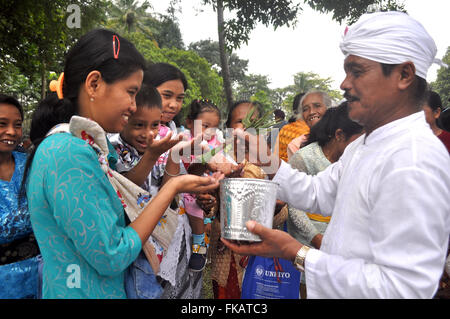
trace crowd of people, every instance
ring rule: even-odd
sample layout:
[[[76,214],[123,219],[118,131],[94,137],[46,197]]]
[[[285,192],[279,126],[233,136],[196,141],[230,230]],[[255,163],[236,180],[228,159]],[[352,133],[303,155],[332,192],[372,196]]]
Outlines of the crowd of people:
[[[297,93],[293,103],[293,117],[288,122],[280,109],[273,114],[278,122],[263,140],[246,130],[244,118],[261,118],[263,110],[259,103],[245,100],[235,102],[224,120],[216,104],[206,97],[190,101],[184,126],[176,125],[188,88],[186,77],[177,67],[166,63],[148,64],[130,41],[109,30],[95,29],[82,36],[67,54],[63,73],[51,86],[52,93],[39,103],[33,114],[30,132],[31,146],[22,144],[23,108],[13,96],[0,95],[0,298],[67,298],[198,299],[202,297],[204,270],[209,262],[214,299],[241,299],[250,255],[289,260],[302,275],[293,293],[300,298],[449,298],[450,178],[450,135],[442,101],[437,93],[429,90],[425,79],[428,68],[435,61],[436,45],[420,23],[403,13],[389,12],[366,14],[346,32],[341,43],[346,77],[341,85],[346,100],[334,103],[327,93],[316,89]],[[246,227],[262,239],[255,244],[222,239],[219,182],[225,178],[273,179],[279,186],[272,230],[250,220]],[[260,155],[268,156],[270,163],[264,162]],[[222,147],[231,142],[231,151]]]

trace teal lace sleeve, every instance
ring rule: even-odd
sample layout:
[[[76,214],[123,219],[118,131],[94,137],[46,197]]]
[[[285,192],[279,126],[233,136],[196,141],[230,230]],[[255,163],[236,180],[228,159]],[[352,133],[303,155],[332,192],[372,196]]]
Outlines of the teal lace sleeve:
[[[97,156],[91,147],[84,141],[65,133],[60,133],[49,137],[40,145],[33,161],[28,188],[29,204],[33,228],[44,258],[44,297],[57,298],[61,295],[103,298],[110,296],[114,298],[123,297],[123,275],[125,270],[137,257],[141,249],[141,241],[134,229],[125,225],[125,214],[121,203],[114,189],[99,165]],[[86,287],[81,284],[82,295],[71,295],[81,292],[66,286],[68,265],[80,266],[81,281]]]

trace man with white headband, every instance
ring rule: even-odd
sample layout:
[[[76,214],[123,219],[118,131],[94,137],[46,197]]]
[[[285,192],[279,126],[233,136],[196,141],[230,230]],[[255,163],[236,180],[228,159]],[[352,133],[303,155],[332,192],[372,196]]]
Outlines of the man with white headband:
[[[306,277],[307,298],[432,298],[437,290],[445,262],[450,230],[450,207],[447,202],[450,197],[450,158],[444,146],[432,132],[425,120],[421,106],[427,90],[426,75],[428,69],[435,60],[436,45],[420,23],[403,13],[390,12],[366,14],[346,32],[341,45],[345,57],[344,66],[346,77],[341,85],[349,104],[349,117],[365,127],[365,134],[349,145],[340,159],[316,176],[310,176],[293,169],[283,161],[276,172],[272,172],[273,180],[279,183],[278,198],[299,209],[332,217],[319,250],[303,246],[285,232],[269,229],[252,221],[246,223],[249,230],[260,236],[263,242],[247,245],[222,240],[230,248],[240,254],[281,257],[293,261]],[[237,137],[250,143],[250,150],[262,148],[255,137],[245,132],[236,132]],[[273,167],[276,159],[273,155],[271,165],[262,168]]]

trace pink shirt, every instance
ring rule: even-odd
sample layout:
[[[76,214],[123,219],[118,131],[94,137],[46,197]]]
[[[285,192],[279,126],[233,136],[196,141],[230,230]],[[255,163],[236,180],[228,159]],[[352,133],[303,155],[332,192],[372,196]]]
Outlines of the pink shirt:
[[[198,206],[196,202],[196,198],[195,194],[185,193],[182,194],[183,198],[183,202],[186,213],[190,215],[196,217],[204,219],[203,218],[203,210]],[[215,148],[221,144],[217,138],[215,134],[209,141],[207,141],[210,149],[214,149]],[[191,135],[190,131],[186,131],[185,134],[191,141],[194,137]],[[186,169],[187,170],[190,164],[185,162],[183,163]],[[193,159],[195,155],[191,155],[191,159]]]

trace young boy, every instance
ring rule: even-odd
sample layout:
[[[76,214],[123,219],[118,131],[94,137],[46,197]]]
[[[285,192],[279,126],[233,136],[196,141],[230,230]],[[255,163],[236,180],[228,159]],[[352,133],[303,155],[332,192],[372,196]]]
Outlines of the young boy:
[[[137,111],[130,117],[127,124],[120,134],[113,134],[108,137],[119,156],[118,162],[116,163],[117,171],[121,173],[140,187],[149,192],[151,196],[155,195],[162,184],[168,177],[178,175],[179,173],[179,163],[175,163],[170,159],[168,150],[180,141],[181,137],[177,138],[171,139],[169,135],[160,140],[158,134],[160,125],[162,110],[162,102],[159,92],[154,88],[143,84],[136,98]],[[167,171],[169,176],[164,176]]]
[[[129,117],[127,124],[119,134],[114,134],[107,136],[118,154],[117,171],[134,183],[150,193],[150,197],[143,200],[148,202],[159,190],[162,185],[172,177],[180,175],[180,162],[175,154],[182,156],[193,147],[195,141],[186,141],[180,142],[183,137],[181,134],[173,138],[171,132],[160,139],[159,133],[162,110],[162,104],[161,97],[156,88],[143,84],[136,98],[137,111]],[[173,259],[178,260],[178,256],[168,256],[168,244],[175,235],[171,233],[167,238],[160,238],[161,242],[153,234],[148,238],[154,249],[160,263],[167,258],[164,269],[160,269],[165,280],[171,277],[172,272],[166,269]],[[145,284],[150,293],[146,295],[156,297],[161,293],[156,286],[154,279],[145,277],[141,271],[137,270],[135,274],[131,275],[141,288]],[[135,293],[134,284],[130,284],[131,280],[126,280],[127,297],[132,298],[143,298],[140,293]],[[147,274],[152,272],[145,261],[145,256],[141,253],[136,262],[137,266],[133,269],[147,267]],[[168,229],[168,220],[161,218],[161,226],[170,232],[175,230]],[[150,286],[149,281],[155,284]]]

